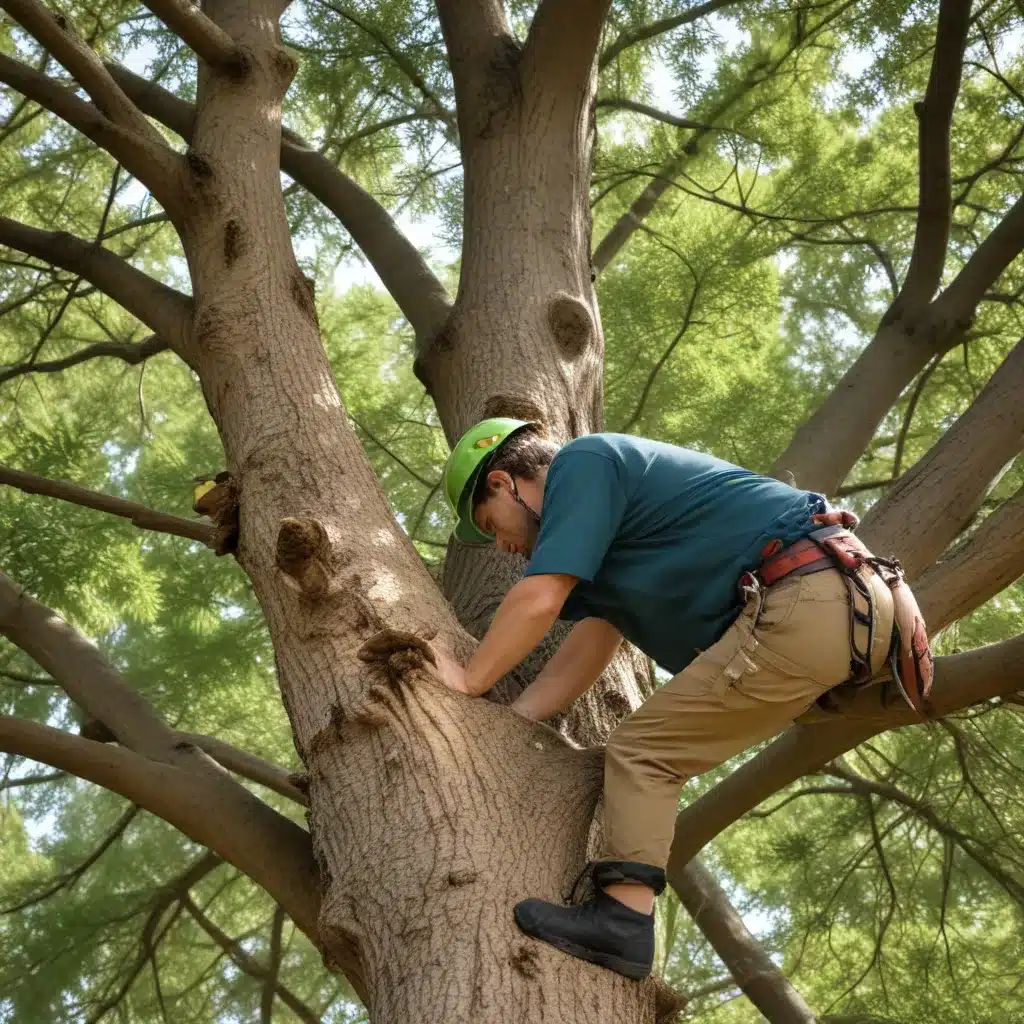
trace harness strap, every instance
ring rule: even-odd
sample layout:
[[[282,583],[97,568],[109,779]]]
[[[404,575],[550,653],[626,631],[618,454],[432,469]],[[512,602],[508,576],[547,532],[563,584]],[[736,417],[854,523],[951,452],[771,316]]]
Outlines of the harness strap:
[[[777,540],[765,547],[762,564],[754,575],[765,588],[785,577],[836,568],[845,576],[850,593],[851,683],[864,684],[872,678],[871,656],[875,641],[876,619],[874,594],[865,574],[873,571],[891,590],[893,601],[893,635],[888,658],[894,681],[905,701],[919,714],[924,715],[933,680],[933,661],[923,617],[898,560],[877,557],[851,531],[858,523],[857,517],[845,510],[815,515],[812,520],[820,526],[805,538],[780,551]],[[858,626],[867,628],[867,643],[863,649],[858,644]]]

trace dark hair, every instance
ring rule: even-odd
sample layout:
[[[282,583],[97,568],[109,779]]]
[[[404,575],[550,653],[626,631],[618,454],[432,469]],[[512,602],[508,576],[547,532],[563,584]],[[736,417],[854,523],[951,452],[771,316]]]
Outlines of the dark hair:
[[[475,484],[471,508],[487,498],[488,490],[488,475],[494,471],[503,471],[514,477],[534,479],[542,468],[550,464],[560,447],[544,436],[539,427],[532,425],[523,429],[501,445],[492,457],[484,464]]]

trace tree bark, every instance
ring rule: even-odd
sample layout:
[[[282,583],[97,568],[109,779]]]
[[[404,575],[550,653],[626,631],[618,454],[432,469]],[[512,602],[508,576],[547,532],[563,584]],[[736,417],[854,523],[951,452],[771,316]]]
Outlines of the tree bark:
[[[440,5],[458,96],[464,174],[464,239],[459,292],[446,328],[419,346],[415,368],[431,394],[450,443],[477,420],[494,415],[538,421],[559,442],[602,428],[603,339],[589,260],[591,221],[588,194],[594,136],[592,103],[596,84],[594,58],[604,5],[592,2],[571,11],[561,3],[542,4],[524,49],[520,51],[497,7],[481,23],[459,1]],[[443,586],[461,623],[477,637],[483,633],[503,595],[521,574],[521,562],[495,551],[452,545],[446,558]],[[600,743],[624,713],[638,705],[651,686],[645,662],[632,652],[621,653],[598,686],[556,723],[563,734],[582,744]],[[527,684],[565,630],[559,629],[542,649],[498,688],[497,699],[510,700]],[[567,36],[575,41],[570,53],[555,53]]]
[[[792,986],[746,927],[741,917],[731,905],[725,892],[707,869],[695,858],[673,876],[673,885],[683,904],[708,939],[736,982],[750,1000],[772,1024],[815,1024],[815,1016],[798,992]]]
[[[308,775],[310,829],[324,892],[317,939],[329,965],[361,975],[375,1019],[506,1021],[510,1005],[523,1021],[640,1022],[653,1014],[653,992],[520,937],[509,908],[526,895],[558,896],[585,858],[593,810],[600,788],[600,756],[572,749],[550,730],[529,724],[507,709],[453,694],[424,671],[421,644],[408,636],[365,646],[380,631],[396,627],[466,656],[471,647],[394,518],[344,413],[320,339],[314,303],[292,253],[277,174],[280,104],[291,70],[270,21],[216,0],[205,12],[250,54],[251,66],[244,83],[202,67],[189,155],[189,211],[182,232],[193,281],[199,373],[208,405],[221,434],[240,509],[239,560],[252,581],[274,641],[282,694]],[[486,310],[506,324],[513,304],[543,279],[535,270],[511,294],[491,295]],[[574,220],[577,249],[586,257],[584,225]],[[466,321],[482,322],[466,305]]]
[[[934,634],[980,606],[1024,575],[1024,545],[1020,542],[1024,534],[1024,489],[1020,489],[989,515],[970,537],[920,576],[915,586],[926,602],[929,628]]]
[[[858,532],[879,555],[897,555],[912,579],[938,558],[974,517],[994,480],[1024,446],[1024,340],[1013,349],[970,407],[919,462],[906,472],[865,517]]]

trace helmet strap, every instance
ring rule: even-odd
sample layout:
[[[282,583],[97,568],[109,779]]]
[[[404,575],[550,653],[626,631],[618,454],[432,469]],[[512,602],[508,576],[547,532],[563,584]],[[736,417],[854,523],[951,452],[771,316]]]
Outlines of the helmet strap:
[[[530,514],[530,515],[538,526],[540,523],[540,515],[522,499],[518,492],[515,478],[511,476],[512,484],[512,495],[515,501]]]

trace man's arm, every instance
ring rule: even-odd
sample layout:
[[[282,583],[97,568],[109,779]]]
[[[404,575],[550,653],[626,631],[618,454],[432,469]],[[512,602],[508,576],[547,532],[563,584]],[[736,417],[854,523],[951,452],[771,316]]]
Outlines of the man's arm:
[[[601,619],[588,618],[579,622],[536,678],[510,706],[520,714],[535,721],[542,721],[563,710],[595,683],[611,661],[622,642],[622,634],[616,627]]]
[[[560,574],[541,574],[524,578],[509,590],[499,607],[484,638],[466,667],[461,679],[448,677],[447,684],[472,696],[482,695],[509,671],[521,663],[542,640],[557,618],[566,599],[578,580],[575,576]]]

